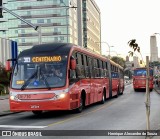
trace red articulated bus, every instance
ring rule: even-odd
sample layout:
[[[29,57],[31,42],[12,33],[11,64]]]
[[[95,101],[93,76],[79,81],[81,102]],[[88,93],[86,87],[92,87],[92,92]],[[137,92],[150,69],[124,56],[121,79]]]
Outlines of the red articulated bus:
[[[98,102],[104,103],[107,98],[117,96],[123,93],[124,85],[123,68],[117,64],[110,60],[102,56],[90,51],[86,49],[72,44],[66,43],[52,43],[48,44],[43,44],[34,46],[27,50],[22,51],[17,58],[15,66],[13,70],[11,78],[10,93],[10,111],[31,111],[35,114],[40,114],[44,111],[61,110],[75,110],[80,113],[84,107],[91,104]]]
[[[135,70],[134,68],[133,79],[133,87],[136,92],[138,89],[146,89],[146,68],[136,68]],[[154,85],[153,78],[153,71],[154,70],[150,69],[150,73],[149,73],[150,75],[149,86],[151,92],[153,89],[153,83]]]

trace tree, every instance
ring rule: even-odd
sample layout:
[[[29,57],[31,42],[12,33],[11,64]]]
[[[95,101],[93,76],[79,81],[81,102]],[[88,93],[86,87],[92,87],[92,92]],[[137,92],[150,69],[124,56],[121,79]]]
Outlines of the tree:
[[[144,64],[144,61],[140,50],[140,46],[139,46],[137,42],[136,44],[136,39],[133,39],[128,42],[129,47],[130,47],[134,50],[132,51],[127,52],[129,53],[129,56],[132,56],[136,53],[134,52],[138,52],[141,56],[142,61]]]
[[[118,64],[124,68],[125,68],[125,60],[123,58],[116,56],[114,56],[110,59],[113,61]]]

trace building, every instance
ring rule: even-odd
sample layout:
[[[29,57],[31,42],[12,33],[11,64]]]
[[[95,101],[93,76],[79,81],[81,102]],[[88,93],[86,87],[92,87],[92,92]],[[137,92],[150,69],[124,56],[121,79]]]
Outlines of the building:
[[[153,62],[154,61],[158,61],[158,49],[157,45],[156,36],[154,35],[153,34],[150,38],[150,61]]]
[[[139,62],[138,57],[134,56],[133,59],[133,63],[134,67],[133,65],[134,68],[139,68],[140,66]]]
[[[128,63],[129,59],[129,56],[126,56],[126,60]]]
[[[139,62],[138,57],[134,56],[133,59],[133,61],[129,61],[129,57],[127,55],[126,57],[126,62],[125,63],[126,69],[133,70],[135,68],[139,68],[140,66]]]
[[[41,42],[43,43],[56,42],[67,42],[77,44],[81,46],[86,47],[100,54],[100,44],[95,43],[100,41],[100,11],[94,0],[48,0],[3,0],[3,6],[15,13],[19,15],[23,18],[35,25],[41,27],[41,32],[40,30],[36,30],[22,21],[11,15],[11,14],[4,11],[3,15],[6,22],[1,22],[0,25],[5,30],[2,32],[0,32],[0,37],[11,39],[17,41],[20,51],[32,47],[32,46]]]
[[[83,45],[86,49],[86,47],[100,54],[101,52],[101,27],[100,10],[94,0],[83,0]]]
[[[2,5],[7,8],[33,24],[37,26],[41,26],[41,31],[42,43],[46,43],[55,41],[56,42],[69,42],[77,44],[78,43],[77,18],[77,10],[74,8],[68,8],[72,6],[72,5],[77,6],[77,0],[72,0],[69,4],[69,0],[60,1],[56,0],[41,0],[37,1],[29,0],[9,0]],[[22,21],[13,16],[9,13],[4,12],[6,13],[3,14],[8,21],[0,24],[4,27],[8,28],[8,30],[0,34],[3,37],[9,36],[7,37],[18,42],[19,48],[23,49],[32,47],[34,45],[39,43],[39,32],[35,30]]]

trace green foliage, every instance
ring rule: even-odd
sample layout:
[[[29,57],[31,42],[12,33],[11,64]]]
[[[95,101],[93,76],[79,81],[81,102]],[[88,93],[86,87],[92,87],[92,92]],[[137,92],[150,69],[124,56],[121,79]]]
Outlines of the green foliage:
[[[128,55],[133,57],[134,53],[137,52],[140,54],[142,60],[140,61],[140,65],[141,64],[145,63],[142,56],[139,45],[138,46],[138,42],[137,44],[135,39],[133,39],[128,42],[129,47],[130,47],[134,50],[132,51],[127,52],[130,54]]]
[[[125,60],[123,58],[116,56],[115,56],[111,58],[111,60],[118,64],[124,68],[125,68]]]
[[[3,84],[8,85],[9,83],[8,70],[7,72],[2,64],[0,64],[0,84]]]
[[[134,51],[134,52],[132,51],[127,52],[129,53],[129,56],[133,56],[134,53],[136,51],[140,53],[140,48],[136,42],[136,41],[137,40],[133,39],[129,41],[128,44]]]
[[[0,63],[0,94],[5,93],[3,92],[8,93],[8,90],[7,89],[9,85],[10,80],[9,79],[10,75],[10,71],[6,71],[2,63]]]

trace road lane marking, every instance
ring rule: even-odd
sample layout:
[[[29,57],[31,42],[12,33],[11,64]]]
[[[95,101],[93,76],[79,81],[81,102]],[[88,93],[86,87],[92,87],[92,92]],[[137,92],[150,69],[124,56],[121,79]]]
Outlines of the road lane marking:
[[[41,128],[44,128],[48,126],[22,126],[8,125],[0,125],[0,128],[22,128],[20,129],[25,128],[25,129],[28,128],[39,128],[37,129]]]
[[[71,120],[73,120],[80,117],[85,116],[91,113],[93,113],[104,108],[105,107],[106,107],[110,106],[113,102],[111,102],[107,104],[102,106],[101,107],[91,111],[84,114],[82,114],[69,118],[68,118],[64,120],[59,121],[48,125],[48,127],[53,126],[67,122]]]

